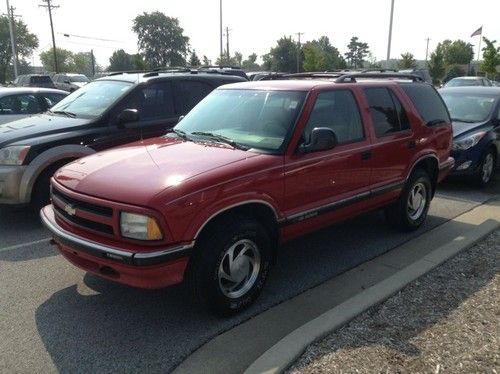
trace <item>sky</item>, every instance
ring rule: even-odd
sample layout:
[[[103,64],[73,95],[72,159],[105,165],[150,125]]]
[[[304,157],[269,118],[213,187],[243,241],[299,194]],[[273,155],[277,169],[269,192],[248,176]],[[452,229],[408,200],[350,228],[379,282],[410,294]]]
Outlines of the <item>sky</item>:
[[[329,37],[332,44],[344,53],[351,37],[356,35],[360,41],[368,43],[373,56],[378,60],[386,59],[391,0],[352,0],[348,1],[296,0],[223,0],[223,26],[230,29],[230,52],[239,51],[245,57],[254,52],[260,56],[268,52],[283,35],[297,37],[296,32],[304,33],[301,38],[303,42],[325,35]],[[56,45],[76,52],[94,50],[97,62],[104,67],[109,64],[109,58],[115,49],[123,49],[129,53],[137,53],[137,37],[131,30],[133,18],[144,12],[159,11],[170,17],[178,18],[185,35],[190,38],[190,45],[200,58],[205,55],[214,62],[219,53],[219,0],[143,0],[139,1],[85,0],[52,0],[59,8],[53,10]],[[472,1],[446,0],[395,0],[391,58],[398,58],[402,53],[410,52],[418,59],[425,59],[426,47],[426,38],[430,38],[429,53],[444,39],[461,39],[474,45],[477,52],[479,38],[469,36],[483,25],[483,36],[500,42],[500,0],[476,0]],[[15,11],[28,26],[29,30],[38,36],[40,46],[33,56],[32,62],[39,64],[38,54],[52,47],[48,11],[38,6],[42,0],[9,0]],[[67,38],[62,34],[71,34]]]

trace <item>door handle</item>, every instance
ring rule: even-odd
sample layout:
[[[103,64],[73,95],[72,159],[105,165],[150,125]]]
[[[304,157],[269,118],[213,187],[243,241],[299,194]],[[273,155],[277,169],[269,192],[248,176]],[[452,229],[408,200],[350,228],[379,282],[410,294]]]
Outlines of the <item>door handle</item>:
[[[372,158],[372,152],[370,151],[366,151],[361,153],[361,159],[364,160],[368,160]]]

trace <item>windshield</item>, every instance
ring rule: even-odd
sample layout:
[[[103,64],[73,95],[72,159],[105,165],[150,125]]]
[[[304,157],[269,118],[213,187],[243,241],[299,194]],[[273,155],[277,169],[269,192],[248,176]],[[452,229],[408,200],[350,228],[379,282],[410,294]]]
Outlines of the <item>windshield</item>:
[[[481,84],[480,80],[476,79],[453,79],[444,85],[447,87],[462,86],[481,86]]]
[[[225,137],[244,147],[272,151],[278,151],[283,144],[287,134],[294,124],[301,109],[306,92],[284,91],[230,90],[215,90],[194,108],[174,129],[184,131],[187,135],[194,133],[209,133]]]
[[[442,96],[447,106],[453,121],[468,122],[472,123],[477,122],[482,122],[487,120],[495,104],[495,97],[483,95],[471,95],[442,93]]]
[[[76,76],[70,76],[69,79],[72,82],[90,82],[90,80],[84,75],[78,75]]]
[[[58,104],[51,108],[51,112],[67,112],[85,118],[91,118],[99,116],[107,109],[122,95],[134,85],[130,82],[116,81],[105,81],[95,81],[88,84],[79,89],[62,100]]]

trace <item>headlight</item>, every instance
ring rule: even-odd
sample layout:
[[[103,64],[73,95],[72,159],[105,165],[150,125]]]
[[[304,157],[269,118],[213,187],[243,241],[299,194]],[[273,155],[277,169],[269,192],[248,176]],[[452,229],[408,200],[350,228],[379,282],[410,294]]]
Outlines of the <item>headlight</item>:
[[[128,238],[143,240],[159,240],[163,239],[163,235],[159,226],[155,218],[140,214],[124,212],[122,212],[120,216],[120,223],[121,235]]]
[[[11,146],[0,149],[0,165],[22,165],[27,154],[30,148],[29,146]]]
[[[453,150],[456,151],[467,150],[478,144],[481,139],[483,138],[486,133],[487,132],[479,132],[466,137],[454,142],[453,145]]]

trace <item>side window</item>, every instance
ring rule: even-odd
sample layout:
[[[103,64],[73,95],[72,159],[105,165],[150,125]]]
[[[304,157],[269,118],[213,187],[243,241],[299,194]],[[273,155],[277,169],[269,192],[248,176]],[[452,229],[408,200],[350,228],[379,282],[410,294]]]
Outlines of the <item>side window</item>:
[[[334,90],[336,91],[324,92],[319,94],[304,130],[303,136],[305,143],[309,142],[312,130],[317,127],[327,127],[332,129],[336,134],[339,144],[355,142],[364,139],[364,135],[363,126],[357,104],[351,91],[347,90]]]
[[[184,100],[181,106],[182,110],[182,114],[186,114],[204,98],[215,88],[207,83],[199,81],[191,80],[182,80],[177,83],[180,91],[180,97]]]
[[[409,129],[409,124],[406,114],[399,100],[386,88],[366,88],[364,90],[368,103],[377,138],[394,133],[399,131]]]
[[[49,108],[50,108],[56,104],[65,97],[65,95],[50,93],[45,93],[41,95],[46,103],[48,109]]]
[[[33,95],[13,95],[0,99],[0,110],[2,114],[33,114],[41,112],[41,108],[35,96]]]
[[[449,115],[444,103],[438,93],[432,86],[425,84],[405,83],[401,83],[400,86],[409,97],[427,126],[430,126],[444,122],[449,123],[450,121]]]
[[[150,120],[166,118],[175,115],[173,95],[171,82],[154,82],[136,90],[126,99],[124,104],[121,105],[122,109],[130,108],[139,110],[141,120]]]

